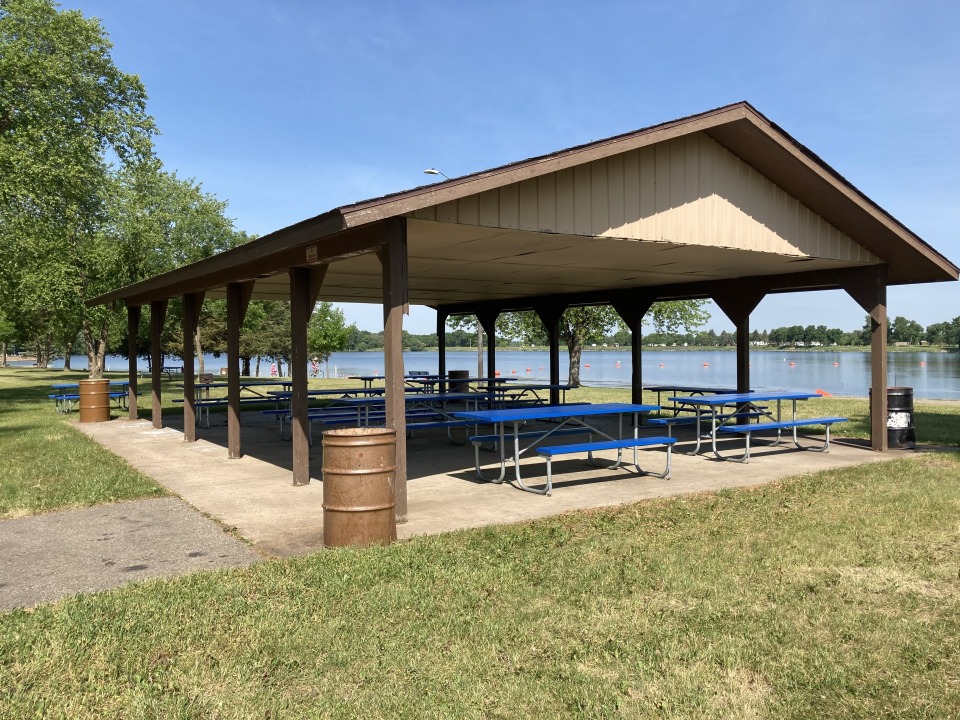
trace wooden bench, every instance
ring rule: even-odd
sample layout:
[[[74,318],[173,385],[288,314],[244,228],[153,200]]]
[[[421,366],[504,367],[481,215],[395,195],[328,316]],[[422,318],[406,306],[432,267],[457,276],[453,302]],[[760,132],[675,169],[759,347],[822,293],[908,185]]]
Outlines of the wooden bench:
[[[671,471],[672,447],[676,442],[676,438],[663,436],[649,436],[616,440],[606,440],[558,445],[541,446],[537,448],[537,453],[547,461],[547,478],[545,487],[538,490],[531,488],[534,492],[550,495],[552,490],[552,459],[557,456],[567,454],[587,453],[589,462],[594,465],[601,466],[592,459],[594,451],[611,450],[617,450],[617,461],[608,469],[615,469],[621,466],[623,449],[633,448],[634,457],[632,464],[641,475],[648,475],[669,480]],[[639,465],[637,452],[640,447],[666,446],[666,465],[662,472],[646,472]]]
[[[818,452],[829,452],[830,435],[832,424],[847,422],[849,418],[839,417],[822,417],[820,418],[808,418],[740,425],[720,426],[717,430],[724,433],[745,435],[745,454],[738,458],[722,458],[739,462],[748,462],[750,455],[750,440],[753,433],[777,432],[777,443],[779,443],[782,430],[787,429],[792,429],[793,441],[797,448]],[[823,445],[819,447],[804,448],[798,443],[797,429],[805,426],[825,426],[825,440]]]

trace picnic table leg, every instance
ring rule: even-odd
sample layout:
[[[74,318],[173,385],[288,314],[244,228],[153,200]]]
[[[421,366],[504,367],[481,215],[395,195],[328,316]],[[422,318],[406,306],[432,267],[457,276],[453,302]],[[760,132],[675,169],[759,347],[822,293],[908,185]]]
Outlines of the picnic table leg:
[[[504,428],[505,422],[498,422],[499,430],[499,437],[500,473],[497,478],[489,478],[483,475],[480,468],[480,449],[478,444],[474,444],[475,454],[475,475],[481,480],[498,484],[504,482],[506,471],[506,467],[504,441]],[[516,426],[514,435],[516,435]]]

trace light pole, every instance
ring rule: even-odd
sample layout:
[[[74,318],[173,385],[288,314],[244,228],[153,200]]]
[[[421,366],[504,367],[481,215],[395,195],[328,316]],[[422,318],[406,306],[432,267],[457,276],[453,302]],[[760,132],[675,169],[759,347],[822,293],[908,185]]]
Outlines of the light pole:
[[[477,348],[478,372],[477,377],[484,377],[483,364],[483,328],[477,316]],[[447,175],[435,168],[427,168],[422,172],[429,175],[439,175],[448,180],[451,180]]]

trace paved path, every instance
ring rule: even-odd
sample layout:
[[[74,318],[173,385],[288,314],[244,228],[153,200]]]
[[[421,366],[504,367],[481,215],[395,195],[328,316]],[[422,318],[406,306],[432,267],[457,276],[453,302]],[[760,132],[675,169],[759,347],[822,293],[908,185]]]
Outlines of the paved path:
[[[125,502],[9,520],[0,521],[0,611],[52,601],[80,592],[92,592],[114,588],[131,581],[155,577],[172,577],[199,570],[247,565],[261,558],[248,546],[225,532],[220,526],[177,498],[159,498]]]

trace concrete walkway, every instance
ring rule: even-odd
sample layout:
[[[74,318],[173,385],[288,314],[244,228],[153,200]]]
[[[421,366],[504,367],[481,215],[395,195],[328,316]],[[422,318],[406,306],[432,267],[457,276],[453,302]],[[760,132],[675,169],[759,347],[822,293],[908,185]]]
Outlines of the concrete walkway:
[[[198,429],[198,442],[185,443],[179,418],[172,418],[170,427],[155,430],[149,421],[121,419],[75,426],[179,497],[126,502],[0,522],[0,547],[5,548],[0,565],[0,611],[50,601],[78,592],[90,592],[116,587],[131,580],[248,564],[266,556],[294,556],[321,550],[323,541],[322,445],[319,438],[311,450],[312,483],[302,487],[292,486],[291,443],[280,438],[275,420],[252,413],[242,415],[242,459],[227,460],[225,417],[213,416],[211,429]],[[623,470],[595,470],[576,456],[555,463],[554,495],[546,497],[523,492],[510,484],[479,482],[474,475],[472,446],[450,446],[439,431],[408,440],[408,521],[397,528],[399,538],[535,519],[575,510],[623,504],[643,499],[763,484],[793,475],[899,457],[903,452],[873,453],[860,442],[833,442],[829,455],[792,449],[756,447],[749,464],[743,465],[683,454],[689,443],[678,444],[670,481],[642,476]],[[544,482],[544,463],[534,456],[522,464],[526,482]],[[662,468],[663,451],[644,451],[640,458],[650,470]],[[491,469],[497,455],[483,452],[483,462]],[[231,531],[251,543],[247,546],[227,531]]]
[[[787,476],[895,458],[900,452],[874,453],[861,443],[833,442],[829,454],[800,451],[791,446],[754,448],[750,464],[724,462],[705,456],[691,457],[682,452],[687,445],[678,443],[671,480],[639,476],[624,470],[608,471],[591,469],[578,455],[556,462],[554,495],[548,497],[522,492],[512,485],[481,482],[474,477],[472,446],[451,446],[443,440],[443,431],[424,432],[408,441],[408,521],[397,528],[399,538],[540,518],[572,510],[623,504],[643,499],[768,483]],[[275,420],[248,413],[243,415],[241,459],[227,460],[225,417],[212,417],[213,427],[198,430],[198,442],[187,444],[177,426],[155,430],[147,420],[84,424],[80,429],[204,513],[231,528],[265,554],[284,556],[305,554],[322,548],[323,520],[321,471],[322,448],[319,436],[310,453],[312,483],[294,488],[291,473],[291,442],[280,439]],[[544,462],[535,456],[524,462],[525,479],[535,483],[544,479]],[[664,457],[662,451],[645,451],[640,456],[650,469],[661,469]],[[494,463],[497,455],[483,452],[484,463]]]
[[[176,497],[124,502],[2,521],[0,527],[0,611],[56,600],[72,594],[110,589],[132,581],[155,577],[172,577],[200,570],[249,564],[261,557],[247,545],[226,533],[217,525]]]

